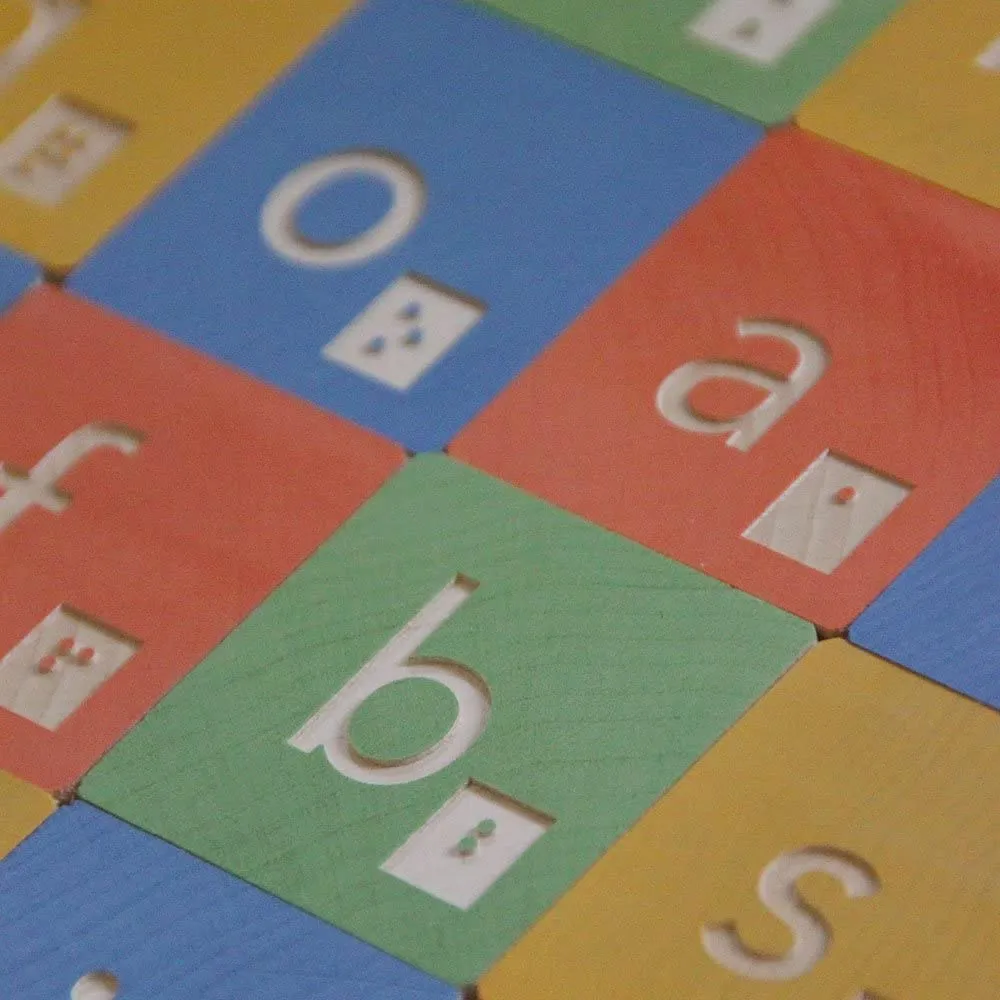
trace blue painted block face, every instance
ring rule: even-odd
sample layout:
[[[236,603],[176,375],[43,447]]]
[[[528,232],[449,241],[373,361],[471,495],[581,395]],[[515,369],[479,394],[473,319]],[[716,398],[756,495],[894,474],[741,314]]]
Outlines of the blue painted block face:
[[[33,283],[39,278],[39,269],[25,258],[11,252],[4,248],[0,248],[0,311],[7,309]]]
[[[458,1000],[454,989],[211,866],[86,804],[80,803],[59,810],[0,864],[0,994],[21,1000],[329,1000]]]
[[[849,638],[858,645],[962,693],[1000,710],[1000,559],[1000,481],[998,477],[860,616],[849,631]]]
[[[661,233],[749,151],[761,136],[758,126],[469,5],[448,0],[370,0],[352,14],[224,136],[77,272],[69,285],[80,293],[419,451],[439,449]]]

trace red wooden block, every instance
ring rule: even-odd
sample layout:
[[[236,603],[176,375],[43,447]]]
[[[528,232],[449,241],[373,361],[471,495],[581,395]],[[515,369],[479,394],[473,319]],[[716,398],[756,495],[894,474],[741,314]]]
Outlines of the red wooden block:
[[[69,786],[305,558],[378,488],[404,458],[401,451],[378,437],[267,387],[71,295],[44,286],[28,294],[0,323],[0,489],[0,557],[4,595],[0,609],[0,766],[50,790]]]
[[[789,127],[772,133],[708,198],[658,242],[453,443],[450,453],[603,525],[824,626],[843,629],[1000,469],[1000,353],[996,349],[1000,278],[1000,219],[996,212]]]

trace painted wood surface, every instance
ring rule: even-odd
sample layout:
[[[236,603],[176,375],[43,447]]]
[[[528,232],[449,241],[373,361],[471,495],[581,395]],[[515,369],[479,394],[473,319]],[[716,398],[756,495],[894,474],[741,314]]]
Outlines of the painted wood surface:
[[[0,977],[5,995],[25,1000],[330,1000],[457,1000],[454,990],[381,952],[191,856],[82,802],[61,809],[0,865]]]
[[[9,3],[0,10],[0,43],[8,53],[46,8],[68,8],[71,12],[45,46],[37,48],[14,73],[0,67],[0,239],[41,262],[49,269],[64,272],[72,267],[329,27],[349,6],[346,0],[293,0],[247,4],[229,0],[193,7],[182,0],[61,0],[57,3]],[[41,109],[54,98],[65,102],[71,118],[50,121],[23,143],[10,141],[18,130],[30,129]],[[32,174],[64,186],[68,177],[78,178],[55,203],[47,202],[16,181]],[[114,152],[93,165],[89,159],[109,127],[122,129],[124,139]]]
[[[69,280],[73,290],[418,451],[438,451],[617,275],[755,145],[762,130],[748,121],[458,0],[366,0],[245,117],[94,254]],[[188,249],[211,245],[211,255],[188,253]]]
[[[7,309],[32,284],[39,280],[40,276],[37,266],[26,258],[0,246],[0,309]]]
[[[48,286],[32,290],[0,322],[3,365],[0,369],[0,550],[5,598],[0,609],[0,765],[49,790],[66,789],[375,490],[404,459],[401,450],[354,426],[283,395],[67,293]]]
[[[997,473],[1000,466],[1000,365],[991,303],[1000,292],[994,253],[1000,226],[996,212],[793,128],[777,130],[678,225],[660,240],[454,441],[449,454],[832,630],[845,627]]]
[[[39,825],[55,809],[55,802],[48,793],[4,771],[0,771],[0,858],[4,857]]]
[[[858,1000],[876,998],[994,1000],[1000,990],[1000,847],[994,835],[1000,815],[993,789],[1000,766],[1000,715],[839,640],[831,640],[811,651],[515,945],[481,982],[482,1000],[554,1000],[571,996],[643,1000],[652,997],[683,997],[687,1000]]]
[[[401,471],[89,773],[81,788],[84,798],[456,984],[474,980],[675,781],[814,640],[808,624],[441,456],[419,456]]]
[[[994,125],[1000,113],[1000,7],[986,0],[911,0],[808,100],[796,118],[804,127],[866,154],[995,207],[1000,207],[1000,142]]]
[[[853,623],[848,634],[853,643],[1000,710],[1000,663],[996,654],[1000,637],[1000,537],[996,528],[1000,521],[1000,480],[995,480]]]
[[[481,0],[488,5],[559,36],[768,124],[786,121],[809,92],[832,71],[847,54],[900,5],[900,0],[799,0],[777,3],[772,0],[671,0],[670,4],[649,0],[612,0],[599,5],[583,0]]]

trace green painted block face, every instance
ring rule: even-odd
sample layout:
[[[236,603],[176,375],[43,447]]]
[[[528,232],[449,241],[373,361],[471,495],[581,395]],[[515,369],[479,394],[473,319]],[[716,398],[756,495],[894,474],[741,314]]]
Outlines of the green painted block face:
[[[84,798],[438,976],[460,983],[474,980],[813,643],[807,623],[439,455],[427,455],[411,461],[103,759],[82,785]]]
[[[788,120],[807,96],[905,0],[602,0],[479,0],[485,4],[584,47],[711,100],[769,125]]]

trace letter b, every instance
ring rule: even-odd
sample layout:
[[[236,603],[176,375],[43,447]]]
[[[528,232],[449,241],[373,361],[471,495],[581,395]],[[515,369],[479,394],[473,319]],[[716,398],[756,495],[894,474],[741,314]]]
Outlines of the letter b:
[[[307,754],[322,745],[330,765],[347,778],[371,785],[397,785],[419,780],[440,771],[461,757],[476,741],[485,729],[490,709],[488,686],[479,675],[463,665],[449,661],[417,659],[413,655],[419,646],[457,610],[478,586],[476,582],[459,575],[433,598],[327,702],[288,741],[289,745]],[[352,716],[368,698],[389,685],[419,677],[441,684],[450,690],[457,702],[458,713],[450,729],[441,740],[421,753],[399,762],[383,762],[364,757],[350,743],[349,728]]]

